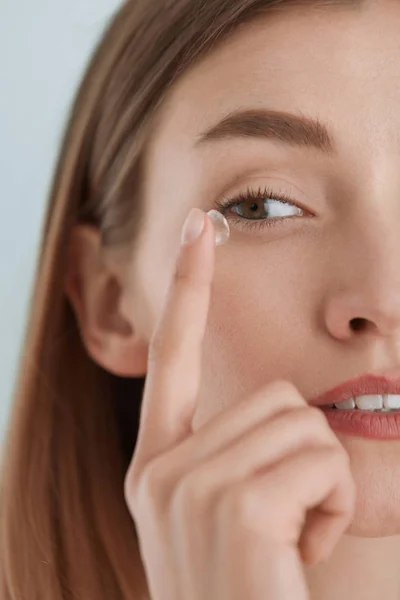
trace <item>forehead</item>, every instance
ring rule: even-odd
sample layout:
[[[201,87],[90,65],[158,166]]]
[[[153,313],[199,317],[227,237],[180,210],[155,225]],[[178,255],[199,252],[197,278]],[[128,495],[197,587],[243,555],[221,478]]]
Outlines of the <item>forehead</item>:
[[[175,136],[183,142],[197,136],[216,121],[241,108],[267,108],[307,114],[332,123],[338,135],[346,131],[348,135],[360,125],[365,135],[372,128],[375,134],[390,140],[400,128],[400,3],[396,0],[385,0],[345,6],[321,6],[286,7],[243,26],[215,50],[184,75],[174,87],[165,103],[161,117],[160,138]],[[380,130],[376,130],[376,123],[380,123]]]

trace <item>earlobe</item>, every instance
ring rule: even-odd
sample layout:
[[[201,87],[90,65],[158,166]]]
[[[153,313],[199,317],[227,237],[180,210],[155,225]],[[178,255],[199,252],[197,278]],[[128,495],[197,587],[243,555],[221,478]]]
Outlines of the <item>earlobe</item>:
[[[148,343],[139,337],[133,324],[119,310],[121,296],[123,291],[116,275],[105,262],[100,251],[99,233],[95,228],[84,225],[77,225],[74,229],[71,239],[65,283],[65,291],[75,314],[82,341],[90,357],[103,368],[116,375],[127,377],[144,377],[147,370]]]
[[[142,340],[131,338],[130,343],[121,343],[121,340],[116,337],[109,336],[101,346],[92,346],[89,351],[92,358],[106,370],[118,376],[125,377],[143,377],[147,374],[148,356],[148,344]]]

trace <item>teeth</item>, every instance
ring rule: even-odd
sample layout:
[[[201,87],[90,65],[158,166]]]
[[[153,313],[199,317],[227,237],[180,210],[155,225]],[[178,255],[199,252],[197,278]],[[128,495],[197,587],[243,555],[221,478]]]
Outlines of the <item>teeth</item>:
[[[336,408],[344,410],[347,409],[354,409],[356,405],[355,402],[354,398],[349,398],[339,403],[335,404]]]
[[[400,409],[400,395],[386,395],[363,395],[355,397],[352,397],[334,405],[338,409],[344,410],[355,409],[355,408],[366,411],[370,411],[390,409]]]
[[[395,409],[400,408],[400,395],[385,395],[387,394],[383,395],[383,404],[385,408],[390,408]]]
[[[365,410],[375,410],[383,408],[383,400],[382,395],[363,395],[361,396],[355,397],[355,402],[358,409]]]

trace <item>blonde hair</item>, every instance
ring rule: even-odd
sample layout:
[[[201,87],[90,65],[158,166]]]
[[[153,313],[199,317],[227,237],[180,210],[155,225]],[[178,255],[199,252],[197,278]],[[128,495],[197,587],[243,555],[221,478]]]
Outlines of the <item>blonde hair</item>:
[[[92,57],[79,89],[67,126],[48,206],[12,413],[5,442],[1,481],[0,512],[1,531],[0,594],[2,600],[62,600],[75,598],[85,600],[137,600],[148,597],[145,575],[141,561],[135,527],[124,500],[123,482],[135,445],[144,379],[120,379],[105,371],[91,360],[84,348],[73,311],[66,298],[63,279],[66,268],[71,229],[78,222],[85,222],[99,228],[104,246],[133,244],[141,227],[141,165],[154,116],[170,86],[197,59],[203,56],[239,24],[254,18],[259,12],[289,4],[287,0],[133,0],[125,3],[112,19]]]

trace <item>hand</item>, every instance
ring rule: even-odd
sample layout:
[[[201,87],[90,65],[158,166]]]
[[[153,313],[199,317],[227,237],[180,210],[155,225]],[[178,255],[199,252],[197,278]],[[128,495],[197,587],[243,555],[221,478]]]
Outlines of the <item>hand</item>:
[[[315,564],[327,558],[352,520],[355,501],[355,488],[347,455],[318,408],[310,407],[292,384],[279,381],[268,384],[256,393],[218,414],[195,433],[190,430],[201,378],[202,345],[207,318],[214,265],[214,242],[213,225],[205,214],[205,228],[198,241],[182,248],[179,264],[169,291],[165,307],[150,344],[149,361],[137,446],[125,481],[125,498],[136,524],[142,558],[152,600],[305,600],[309,597],[301,563]]]

